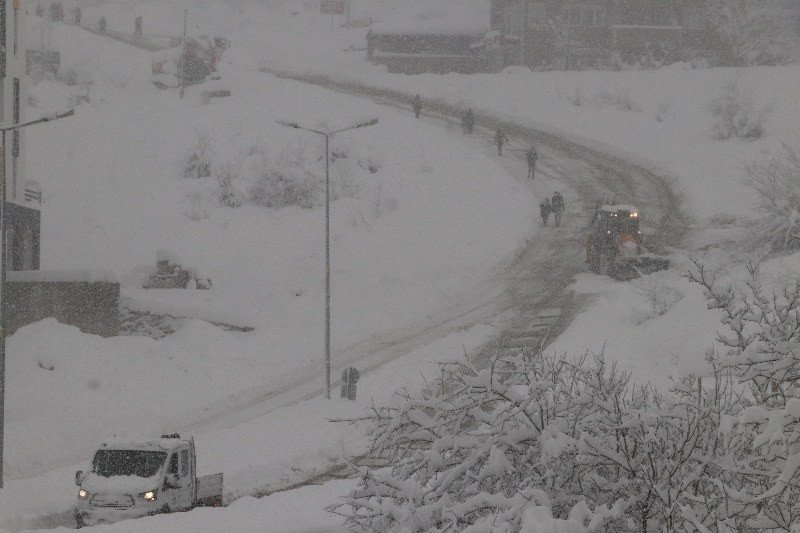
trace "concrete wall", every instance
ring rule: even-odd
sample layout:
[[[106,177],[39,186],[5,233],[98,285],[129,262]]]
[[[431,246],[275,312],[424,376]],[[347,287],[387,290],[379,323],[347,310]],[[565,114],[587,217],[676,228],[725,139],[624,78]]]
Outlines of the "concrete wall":
[[[120,327],[119,302],[120,287],[118,282],[99,281],[93,282],[78,281],[7,281],[3,297],[3,316],[8,335],[23,326],[52,316],[60,322],[76,326],[85,333],[94,334],[106,337],[118,335]]]

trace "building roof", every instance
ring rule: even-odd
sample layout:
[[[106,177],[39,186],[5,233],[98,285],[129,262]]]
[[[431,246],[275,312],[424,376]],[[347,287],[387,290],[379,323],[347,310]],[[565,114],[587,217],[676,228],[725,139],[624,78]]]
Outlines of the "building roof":
[[[476,37],[481,36],[488,30],[488,20],[475,20],[445,17],[433,19],[411,21],[400,23],[379,23],[371,26],[371,30],[374,34],[385,35],[463,35]]]
[[[104,443],[99,449],[118,450],[128,450],[157,451],[168,452],[190,443],[189,439],[171,438],[163,438],[159,439],[146,441],[121,441]]]

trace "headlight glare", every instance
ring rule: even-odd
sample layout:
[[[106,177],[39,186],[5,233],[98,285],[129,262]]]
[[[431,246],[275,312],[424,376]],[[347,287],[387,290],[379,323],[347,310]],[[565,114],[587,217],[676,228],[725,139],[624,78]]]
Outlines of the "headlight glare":
[[[89,492],[82,488],[80,490],[79,488],[78,495],[79,499],[81,499],[85,500],[89,498]]]
[[[141,498],[146,501],[155,501],[157,498],[157,491],[155,490],[151,490],[153,491],[148,491],[141,494],[140,495]]]

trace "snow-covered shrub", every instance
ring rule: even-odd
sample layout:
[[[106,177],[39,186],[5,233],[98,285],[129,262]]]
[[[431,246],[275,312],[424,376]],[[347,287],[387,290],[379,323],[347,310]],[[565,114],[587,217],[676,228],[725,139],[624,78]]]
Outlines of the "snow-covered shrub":
[[[232,165],[227,165],[222,168],[217,176],[218,187],[217,188],[218,199],[221,206],[235,208],[242,206],[241,196],[235,185],[240,176],[238,168]]]
[[[254,204],[266,207],[282,207],[289,206],[312,207],[316,197],[317,185],[313,178],[306,176],[291,176],[274,169],[265,169],[248,191],[248,197]]]
[[[246,194],[252,203],[265,207],[281,207],[288,206],[313,207],[318,198],[320,189],[324,187],[323,178],[319,173],[324,167],[324,159],[321,166],[319,156],[304,140],[285,147],[279,154],[274,154],[265,147],[259,150],[250,149],[252,155],[246,158],[243,164],[246,172],[250,178],[250,185]]]
[[[198,132],[195,139],[194,143],[190,148],[183,162],[183,173],[184,177],[199,178],[211,176],[212,139],[208,132]]]
[[[747,531],[797,531],[800,527],[800,380],[800,285],[797,281],[784,287],[765,288],[758,264],[749,264],[747,280],[742,288],[722,283],[699,262],[695,262],[695,269],[686,276],[704,288],[709,307],[722,313],[722,322],[726,330],[717,334],[724,351],[720,355],[712,354],[711,360],[717,373],[730,375],[747,388],[750,406],[737,412],[723,413],[720,428],[720,440],[714,464],[719,490],[724,492],[728,507],[736,516],[737,532],[746,524]]]
[[[723,48],[722,55],[728,58],[728,63],[744,66],[784,64],[790,60],[796,45],[794,31],[788,18],[782,15],[781,11],[768,3],[742,0],[705,0],[706,18]]]
[[[638,324],[648,319],[664,315],[668,311],[684,296],[681,293],[661,282],[654,276],[644,276],[636,280],[632,281],[635,291],[647,301],[647,310],[645,314],[637,313]]]
[[[794,149],[784,145],[784,152],[766,161],[757,161],[746,166],[747,184],[757,192],[766,215],[754,229],[753,236],[757,242],[768,246],[772,251],[777,250],[787,251],[800,249],[800,158]]]
[[[347,517],[349,526],[358,531],[497,531],[520,532],[525,514],[538,505],[546,507],[555,519],[576,519],[588,531],[678,531],[694,522],[704,524],[710,505],[695,502],[698,473],[702,471],[716,436],[718,408],[699,401],[699,391],[687,385],[666,399],[648,387],[630,387],[627,376],[597,357],[529,356],[521,355],[496,357],[488,368],[479,371],[467,362],[443,365],[440,378],[419,397],[405,393],[399,407],[374,407],[368,419],[374,424],[372,453],[388,458],[391,470],[362,471],[359,485],[338,504],[328,509]]]
[[[333,198],[358,198],[364,186],[361,174],[361,167],[353,163],[352,158],[339,158],[333,166],[334,174],[336,179],[332,181],[333,190],[331,191]]]
[[[756,108],[751,93],[739,85],[738,81],[727,81],[723,86],[720,94],[713,98],[708,108],[713,118],[713,134],[716,139],[723,140],[733,137],[756,139],[761,137],[764,133],[764,123],[766,115],[766,110]]]

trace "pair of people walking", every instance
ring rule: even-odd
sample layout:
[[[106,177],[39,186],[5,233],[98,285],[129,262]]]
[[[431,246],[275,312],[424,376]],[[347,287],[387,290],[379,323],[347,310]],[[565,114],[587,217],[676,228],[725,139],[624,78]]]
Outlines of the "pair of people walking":
[[[565,209],[565,205],[563,197],[558,190],[553,195],[552,199],[546,198],[540,205],[540,215],[542,219],[543,226],[547,226],[548,219],[551,212],[554,216],[554,223],[556,227],[560,226],[562,215]]]

